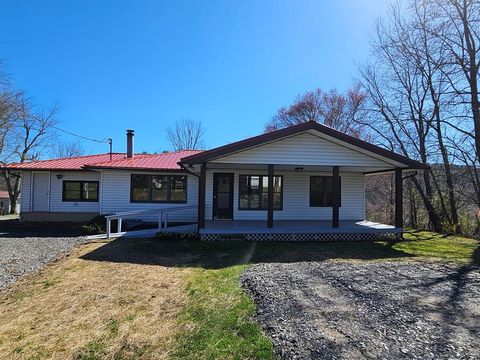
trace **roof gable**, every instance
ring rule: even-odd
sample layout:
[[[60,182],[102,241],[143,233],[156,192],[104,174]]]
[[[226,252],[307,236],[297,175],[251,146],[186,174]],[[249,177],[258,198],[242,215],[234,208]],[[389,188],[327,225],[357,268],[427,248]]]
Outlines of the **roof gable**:
[[[301,133],[234,153],[211,160],[212,163],[251,164],[266,164],[270,163],[288,165],[309,165],[362,167],[382,168],[400,166],[402,165],[391,160],[385,161],[351,149],[320,137],[313,133],[307,132]]]
[[[341,144],[353,151],[367,154],[372,157],[388,159],[392,163],[396,163],[401,165],[406,168],[423,169],[427,169],[428,166],[419,162],[351,136],[324,125],[318,123],[313,121],[308,122],[253,137],[206,151],[202,153],[186,157],[182,159],[182,163],[191,164],[200,163],[217,160],[226,156],[251,149],[286,138],[294,136],[302,133],[314,131],[333,142],[334,140],[337,145]],[[269,160],[271,161],[275,160],[275,156]]]

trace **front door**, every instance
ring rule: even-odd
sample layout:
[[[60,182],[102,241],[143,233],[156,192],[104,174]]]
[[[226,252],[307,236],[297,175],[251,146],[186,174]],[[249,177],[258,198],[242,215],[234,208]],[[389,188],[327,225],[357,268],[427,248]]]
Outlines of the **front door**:
[[[33,211],[49,211],[49,173],[33,173]]]
[[[233,187],[234,175],[231,173],[213,173],[213,220],[233,220]]]

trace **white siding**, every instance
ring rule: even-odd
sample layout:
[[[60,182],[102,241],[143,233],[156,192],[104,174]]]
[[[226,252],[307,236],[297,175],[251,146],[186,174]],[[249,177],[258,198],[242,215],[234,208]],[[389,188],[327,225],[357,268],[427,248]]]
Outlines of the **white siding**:
[[[62,202],[63,185],[63,181],[67,180],[92,181],[100,181],[100,173],[89,171],[56,171],[49,173],[50,177],[50,187],[49,212],[68,212],[91,213],[98,213],[100,210],[99,202]],[[32,182],[32,172],[28,171],[22,171],[20,212],[28,212],[32,211],[32,202],[31,198]],[[61,179],[57,179],[57,175],[61,175]]]
[[[346,166],[376,166],[384,168],[391,165],[375,158],[323,139],[308,133],[301,134],[280,140],[213,160],[212,162],[218,163],[259,164],[311,165]]]
[[[328,207],[324,208],[309,206],[309,201],[310,175],[320,175],[331,176],[331,173],[321,172],[313,172],[277,171],[274,175],[283,175],[283,210],[274,211],[274,220],[330,220],[332,217],[332,208]],[[365,220],[364,190],[364,175],[361,173],[352,173],[340,172],[341,180],[341,197],[340,220]],[[224,170],[208,170],[206,182],[206,220],[212,220],[213,184],[213,172],[234,172],[234,220],[266,220],[267,213],[266,210],[253,211],[254,210],[238,210],[238,194],[239,174],[262,175],[267,175],[266,171],[248,170],[234,171]]]
[[[31,198],[31,185],[32,173],[29,171],[22,171],[21,174],[21,180],[20,203],[20,212],[29,212],[30,210]]]
[[[76,202],[72,201],[62,201],[63,183],[65,180],[92,181],[96,181],[100,182],[100,173],[91,171],[67,171],[63,172],[55,171],[50,173],[50,212],[75,212],[100,213],[100,201],[90,202],[80,201]],[[57,175],[62,175],[61,179],[57,179]]]
[[[126,211],[150,210],[185,206],[188,205],[193,205],[197,206],[198,202],[198,178],[192,175],[187,175],[187,199],[187,203],[176,204],[174,203],[134,203],[130,202],[131,173],[137,173],[148,174],[148,171],[112,171],[106,170],[103,172],[102,187],[102,214],[109,214]],[[169,213],[169,221],[197,221],[197,208]],[[155,220],[157,219],[151,216],[147,219]],[[167,175],[175,175],[175,173],[164,173]],[[153,173],[160,176],[163,173]],[[183,173],[180,175],[186,175]]]

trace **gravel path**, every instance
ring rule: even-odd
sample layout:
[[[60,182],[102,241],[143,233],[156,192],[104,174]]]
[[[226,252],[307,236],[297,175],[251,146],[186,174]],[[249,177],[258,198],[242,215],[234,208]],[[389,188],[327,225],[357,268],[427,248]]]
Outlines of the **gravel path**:
[[[18,225],[14,226],[9,226],[6,221],[0,221],[0,290],[5,288],[26,274],[40,270],[45,264],[69,252],[74,246],[86,242],[85,238],[78,236],[78,230],[74,230],[68,229],[64,230],[52,228],[32,229],[25,229]]]
[[[480,359],[480,268],[441,263],[388,262],[355,263],[333,262],[321,262],[282,264],[275,263],[254,265],[242,275],[242,284],[253,297],[257,305],[258,319],[272,340],[279,355],[286,359],[400,359]]]

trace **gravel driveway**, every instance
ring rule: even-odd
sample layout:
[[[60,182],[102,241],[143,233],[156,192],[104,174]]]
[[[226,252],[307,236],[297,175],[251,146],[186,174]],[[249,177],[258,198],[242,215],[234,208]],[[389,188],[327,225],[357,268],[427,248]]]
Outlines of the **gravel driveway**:
[[[256,264],[244,273],[241,282],[256,302],[258,319],[274,343],[275,348],[283,359],[358,359],[367,358],[400,359],[480,359],[480,268],[441,263],[393,262],[380,262],[360,263],[331,261],[287,264]]]
[[[33,227],[26,228],[17,223],[18,222],[0,221],[0,290],[11,284],[19,278],[31,272],[38,271],[47,263],[69,252],[74,246],[85,242],[85,238],[78,236],[80,230],[68,229],[58,229],[53,225],[50,227]]]

